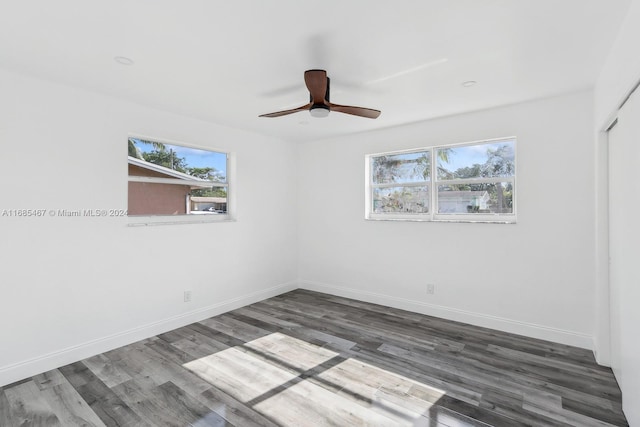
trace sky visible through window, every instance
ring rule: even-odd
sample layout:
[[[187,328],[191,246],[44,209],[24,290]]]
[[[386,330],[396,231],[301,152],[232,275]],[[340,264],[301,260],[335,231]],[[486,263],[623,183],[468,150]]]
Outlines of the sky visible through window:
[[[177,157],[185,159],[185,163],[190,167],[201,168],[212,167],[221,172],[226,176],[226,154],[222,153],[197,149],[183,146],[164,144],[166,151],[172,150],[175,152]],[[154,151],[154,147],[149,144],[139,143],[137,139],[133,139],[136,141],[136,146],[143,154]]]
[[[446,148],[450,148],[448,155],[448,161],[444,162],[440,160],[442,166],[451,171],[455,171],[461,168],[473,166],[475,164],[484,164],[487,160],[487,152],[489,149],[494,151],[503,146],[506,145],[513,149],[514,145],[513,140],[506,140],[495,143],[480,144],[465,146],[444,147]]]

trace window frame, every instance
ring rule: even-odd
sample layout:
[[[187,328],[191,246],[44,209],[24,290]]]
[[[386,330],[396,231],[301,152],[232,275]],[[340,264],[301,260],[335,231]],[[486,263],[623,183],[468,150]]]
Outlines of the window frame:
[[[516,187],[517,179],[517,138],[513,136],[467,142],[448,144],[394,151],[375,153],[365,155],[365,220],[436,222],[494,223],[511,224],[517,222],[517,196],[518,192]],[[415,186],[413,182],[404,184],[393,183],[389,184],[374,184],[372,172],[372,160],[376,157],[403,154],[414,153],[418,152],[430,152],[430,180],[417,182],[417,186],[427,186],[429,193],[429,213],[373,213],[373,192],[375,188]],[[439,180],[437,172],[437,150],[451,148],[499,143],[502,142],[512,142],[514,150],[514,172],[512,177],[492,177],[466,178],[446,180]],[[438,187],[442,185],[481,184],[499,183],[511,183],[514,194],[512,202],[512,213],[438,213],[439,209]]]
[[[432,182],[433,180],[433,153],[429,152],[430,160],[430,171],[429,180],[417,181],[402,183],[393,182],[378,184],[374,183],[371,167],[372,158],[388,155],[409,154],[427,152],[431,150],[422,148],[397,151],[366,155],[365,163],[367,186],[365,216],[368,219],[383,220],[423,220],[424,215],[429,215],[433,208]],[[377,213],[373,212],[373,190],[379,188],[392,188],[394,187],[427,187],[429,194],[428,207],[429,213]]]
[[[208,151],[226,155],[226,182],[224,183],[211,181],[211,186],[208,182],[206,187],[217,187],[226,188],[227,196],[227,212],[213,215],[196,215],[192,214],[174,215],[159,214],[127,215],[128,222],[128,226],[172,225],[177,224],[188,224],[211,223],[235,221],[235,191],[234,187],[235,173],[235,153],[224,150],[162,138],[151,137],[144,135],[129,133],[128,138],[138,139],[182,147]],[[179,179],[154,177],[136,176],[131,176],[127,175],[127,198],[129,182],[140,182],[154,184],[169,184],[184,185],[184,182]]]

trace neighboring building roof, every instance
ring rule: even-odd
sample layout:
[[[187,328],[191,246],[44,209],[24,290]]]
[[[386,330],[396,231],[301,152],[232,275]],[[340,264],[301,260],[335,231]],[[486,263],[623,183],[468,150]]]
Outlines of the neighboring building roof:
[[[169,176],[175,178],[191,181],[196,181],[205,183],[209,181],[199,178],[180,172],[140,159],[128,155],[128,163],[132,165],[136,166]]]

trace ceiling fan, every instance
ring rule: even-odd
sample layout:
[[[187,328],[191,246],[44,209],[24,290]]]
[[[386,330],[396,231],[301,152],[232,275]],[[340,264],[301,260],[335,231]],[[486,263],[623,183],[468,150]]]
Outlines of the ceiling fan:
[[[315,69],[305,71],[304,78],[307,87],[310,93],[310,103],[293,109],[260,115],[259,117],[278,117],[294,113],[301,111],[308,110],[313,117],[327,117],[330,111],[334,111],[373,119],[377,118],[381,112],[377,110],[360,107],[339,105],[330,102],[330,81],[325,70],[320,70]]]

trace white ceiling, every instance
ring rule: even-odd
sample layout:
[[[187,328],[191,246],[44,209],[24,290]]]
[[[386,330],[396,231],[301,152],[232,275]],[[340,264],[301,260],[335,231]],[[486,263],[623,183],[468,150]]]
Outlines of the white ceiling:
[[[321,1],[289,0],[1,0],[0,5],[0,68],[105,93],[157,108],[289,140],[306,141],[364,131],[537,98],[592,87],[631,0],[325,0]],[[259,114],[297,107],[309,101],[302,72],[314,68],[326,69],[331,79],[331,102],[380,109],[383,114],[375,120],[334,113],[323,119],[315,119],[305,112],[278,118],[258,118]],[[116,56],[126,56],[136,61],[131,67],[115,63]],[[472,79],[479,83],[467,89],[461,83]]]

